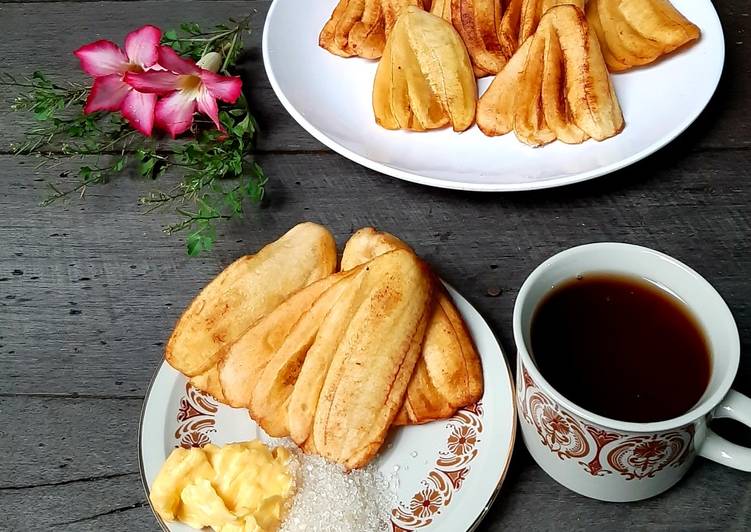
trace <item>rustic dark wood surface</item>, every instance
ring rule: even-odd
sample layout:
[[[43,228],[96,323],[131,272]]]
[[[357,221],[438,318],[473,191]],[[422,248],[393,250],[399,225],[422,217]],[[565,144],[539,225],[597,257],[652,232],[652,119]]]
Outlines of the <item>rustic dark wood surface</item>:
[[[725,297],[739,324],[743,354],[735,388],[751,394],[751,185],[751,140],[750,9],[745,0],[716,2],[726,31],[727,63],[721,87],[707,111],[680,139],[648,160],[611,176],[569,188],[529,194],[486,195],[429,189],[376,174],[330,152],[296,125],[276,100],[260,60],[260,30],[270,1],[166,1],[118,2],[0,2],[0,69],[19,76],[38,69],[67,80],[80,77],[71,50],[100,36],[119,41],[129,29],[148,22],[167,28],[183,21],[216,22],[257,9],[243,71],[262,130],[260,159],[270,178],[268,207],[253,211],[245,221],[227,226],[212,253],[197,259],[186,258],[181,240],[161,234],[160,225],[170,221],[167,214],[142,215],[135,199],[153,184],[126,178],[90,191],[85,201],[39,208],[48,182],[58,182],[65,167],[36,169],[36,160],[9,155],[8,144],[19,139],[29,120],[8,110],[13,94],[0,93],[0,476],[0,530],[158,530],[139,481],[136,432],[142,400],[173,323],[193,294],[234,257],[253,251],[301,220],[319,221],[332,229],[340,243],[356,228],[370,224],[396,233],[412,244],[485,315],[513,361],[510,321],[514,298],[526,275],[544,258],[576,244],[608,240],[636,243],[660,249],[696,267]],[[749,530],[751,526],[751,476],[699,459],[687,478],[667,494],[645,502],[620,505],[601,503],[573,494],[547,477],[518,442],[507,481],[481,529],[566,530]],[[735,436],[749,444],[749,431],[736,431]]]

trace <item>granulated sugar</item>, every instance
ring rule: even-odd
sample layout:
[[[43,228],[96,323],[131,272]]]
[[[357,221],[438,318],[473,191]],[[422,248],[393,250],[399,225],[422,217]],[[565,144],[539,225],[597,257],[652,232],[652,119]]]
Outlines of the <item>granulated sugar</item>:
[[[298,462],[297,471],[297,491],[292,501],[292,506],[281,528],[281,532],[327,532],[336,531],[371,532],[388,530],[389,514],[395,500],[396,478],[386,478],[372,464],[363,469],[345,472],[341,466],[330,463],[319,457],[297,453]]]

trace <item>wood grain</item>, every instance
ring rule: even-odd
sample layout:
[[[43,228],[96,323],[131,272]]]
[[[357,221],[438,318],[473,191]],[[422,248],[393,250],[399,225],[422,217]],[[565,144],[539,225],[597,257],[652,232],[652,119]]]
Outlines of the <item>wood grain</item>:
[[[0,530],[41,530],[68,524],[69,531],[101,519],[114,519],[118,509],[123,512],[144,507],[147,499],[140,485],[137,453],[137,426],[130,421],[140,416],[141,399],[106,399],[31,397],[0,397],[0,418],[3,427],[0,431],[0,445],[6,458],[0,465],[0,497],[5,513]],[[143,524],[153,529],[153,522]]]
[[[2,229],[5,246],[0,256],[0,308],[8,309],[8,328],[19,332],[1,340],[0,372],[11,377],[5,389],[13,393],[45,392],[140,396],[162,355],[162,345],[179,313],[198,290],[237,255],[254,251],[302,219],[324,222],[342,244],[353,229],[371,224],[400,235],[430,261],[447,281],[456,285],[494,325],[508,353],[514,352],[509,321],[516,291],[535,264],[568,246],[605,239],[637,243],[660,249],[696,267],[726,297],[738,320],[745,353],[751,346],[747,277],[751,267],[751,250],[747,187],[742,186],[751,162],[751,153],[744,150],[677,156],[668,150],[663,155],[590,185],[546,193],[499,196],[442,191],[391,180],[330,154],[264,156],[263,164],[273,179],[270,189],[271,205],[253,211],[246,221],[226,227],[213,253],[199,260],[185,257],[180,240],[162,235],[158,226],[170,218],[165,215],[142,215],[135,199],[150,189],[151,183],[126,179],[93,190],[86,200],[46,208],[34,207],[44,192],[44,182],[24,177],[23,160],[0,156],[0,162],[10,175],[4,209],[12,224]],[[738,382],[741,389],[747,386],[750,368],[743,364]],[[503,290],[497,299],[486,295],[491,287]],[[58,379],[48,378],[53,369]]]
[[[511,361],[514,353],[510,322],[515,293],[533,267],[557,251],[586,242],[612,240],[643,244],[666,252],[697,268],[724,296],[738,321],[743,355],[735,387],[751,395],[751,254],[750,125],[746,118],[751,102],[747,34],[751,30],[748,3],[742,0],[716,2],[726,31],[727,61],[722,85],[707,111],[679,140],[646,161],[604,179],[553,191],[508,195],[463,193],[425,188],[379,175],[331,153],[294,123],[272,94],[260,57],[260,30],[270,1],[179,1],[120,2],[0,2],[0,53],[5,71],[19,76],[39,69],[63,79],[79,79],[71,50],[98,37],[120,40],[128,29],[149,21],[166,28],[189,19],[209,24],[258,9],[242,70],[263,128],[260,159],[270,178],[268,206],[251,210],[246,220],[225,227],[212,253],[196,260],[185,257],[182,241],[159,231],[171,218],[169,213],[142,214],[136,199],[157,184],[127,177],[89,191],[85,200],[39,208],[48,183],[67,182],[60,174],[74,166],[35,169],[38,160],[8,156],[7,144],[17,140],[30,121],[9,111],[12,93],[0,92],[0,291],[0,446],[5,459],[0,462],[0,530],[157,530],[138,476],[136,437],[142,398],[176,317],[199,288],[236,256],[253,251],[303,219],[318,221],[330,227],[341,244],[354,229],[370,224],[397,234],[409,242],[490,321]],[[518,444],[507,481],[480,530],[747,530],[751,525],[751,486],[746,475],[700,459],[684,481],[662,497],[631,505],[603,504],[575,495],[548,478]]]

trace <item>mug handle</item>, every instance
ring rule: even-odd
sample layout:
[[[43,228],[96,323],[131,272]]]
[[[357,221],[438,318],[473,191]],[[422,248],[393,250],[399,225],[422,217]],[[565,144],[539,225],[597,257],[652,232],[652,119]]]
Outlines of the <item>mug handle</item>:
[[[727,466],[751,473],[751,449],[732,443],[716,434],[712,429],[707,428],[707,436],[699,451],[699,455]],[[731,389],[728,394],[713,412],[713,418],[728,418],[733,419],[751,427],[751,398]]]

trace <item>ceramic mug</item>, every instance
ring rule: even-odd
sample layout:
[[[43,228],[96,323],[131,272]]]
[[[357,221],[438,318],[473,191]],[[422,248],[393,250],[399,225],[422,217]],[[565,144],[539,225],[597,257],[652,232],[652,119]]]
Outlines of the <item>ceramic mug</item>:
[[[513,329],[518,352],[516,382],[518,413],[524,441],[532,457],[552,478],[575,492],[600,500],[622,502],[639,500],[654,496],[668,489],[681,479],[698,455],[744,471],[751,471],[751,450],[734,444],[715,434],[707,425],[712,418],[730,417],[751,427],[751,399],[730,389],[739,365],[740,343],[736,324],[725,302],[709,283],[686,265],[662,253],[638,246],[616,243],[596,243],[569,249],[550,258],[533,271],[521,288],[514,308]],[[611,272],[646,278],[678,296],[691,310],[704,330],[711,354],[711,375],[709,385],[698,403],[685,414],[671,420],[647,423],[625,422],[606,418],[588,411],[571,402],[549,384],[539,370],[530,349],[530,324],[537,305],[558,283],[588,272]]]

